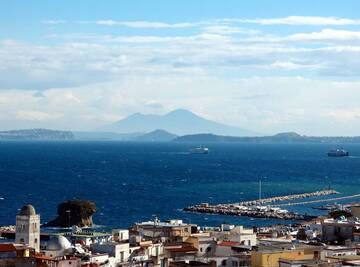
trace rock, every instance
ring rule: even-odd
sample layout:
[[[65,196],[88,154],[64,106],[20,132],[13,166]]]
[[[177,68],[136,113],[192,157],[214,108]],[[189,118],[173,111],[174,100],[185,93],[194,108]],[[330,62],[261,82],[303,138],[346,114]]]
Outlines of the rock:
[[[75,225],[81,227],[89,227],[93,225],[92,216],[96,211],[96,206],[93,202],[86,200],[69,200],[58,205],[58,211],[57,209],[58,217],[44,225],[46,227],[70,227]]]

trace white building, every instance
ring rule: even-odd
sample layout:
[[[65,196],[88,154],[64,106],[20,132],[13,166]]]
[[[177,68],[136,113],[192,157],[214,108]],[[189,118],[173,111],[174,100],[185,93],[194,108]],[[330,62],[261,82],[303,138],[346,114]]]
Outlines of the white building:
[[[230,230],[230,233],[229,240],[234,242],[238,242],[243,245],[250,246],[256,246],[257,242],[256,235],[253,230],[254,229],[246,229],[242,227],[244,226],[236,226],[236,227]]]
[[[128,261],[130,254],[130,252],[129,243],[123,243],[110,242],[101,244],[97,243],[91,244],[91,250],[96,253],[101,253],[101,254],[105,253],[114,258],[115,263],[123,263]]]
[[[40,251],[40,215],[36,214],[34,207],[31,205],[27,205],[22,207],[20,211],[16,217],[16,229],[15,242],[17,243],[26,244],[35,249],[36,253]]]
[[[125,229],[113,229],[112,232],[113,239],[115,242],[119,242],[128,241],[129,239],[129,230]]]
[[[72,253],[73,251],[72,245],[66,237],[59,235],[55,236],[52,236],[46,244],[43,250],[42,251],[46,256],[53,257],[61,257]]]

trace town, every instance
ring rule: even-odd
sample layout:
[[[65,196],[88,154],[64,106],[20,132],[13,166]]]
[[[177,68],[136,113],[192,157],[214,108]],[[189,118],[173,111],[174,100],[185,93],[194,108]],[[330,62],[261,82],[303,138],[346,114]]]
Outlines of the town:
[[[15,219],[17,225],[0,227],[0,266],[10,266],[91,267],[99,266],[160,267],[237,267],[245,266],[258,267],[332,266],[360,266],[360,204],[352,204],[348,210],[339,210],[331,212],[327,215],[290,225],[285,224],[263,227],[246,228],[240,225],[223,224],[216,227],[207,227],[186,223],[179,219],[161,221],[157,218],[149,221],[135,223],[128,229],[114,229],[105,232],[95,228],[81,228],[75,225],[68,228],[56,228],[51,230],[41,227],[40,216],[32,205],[25,205],[19,211]]]

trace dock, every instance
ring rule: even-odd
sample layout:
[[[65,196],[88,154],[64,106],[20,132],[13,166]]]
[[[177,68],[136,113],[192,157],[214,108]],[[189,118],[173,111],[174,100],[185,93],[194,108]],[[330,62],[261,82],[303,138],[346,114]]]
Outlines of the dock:
[[[290,220],[303,220],[312,219],[314,216],[302,215],[280,208],[281,202],[288,201],[292,201],[300,199],[304,199],[312,197],[319,197],[331,195],[338,194],[338,192],[334,190],[320,190],[320,191],[298,194],[279,196],[254,200],[228,204],[220,204],[212,205],[208,203],[203,203],[191,206],[184,208],[184,211],[193,212],[212,214],[226,215],[239,216],[244,216],[258,218],[268,218]]]

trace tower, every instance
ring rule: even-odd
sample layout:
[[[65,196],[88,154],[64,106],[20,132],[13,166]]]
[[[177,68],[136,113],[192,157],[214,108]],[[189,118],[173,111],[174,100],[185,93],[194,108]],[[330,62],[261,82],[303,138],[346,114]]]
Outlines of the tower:
[[[16,229],[15,242],[18,243],[26,244],[35,249],[36,253],[40,251],[40,215],[36,214],[34,207],[31,205],[23,206],[16,217]]]

